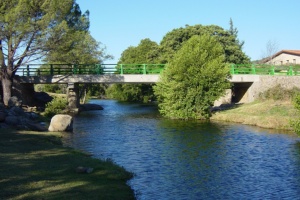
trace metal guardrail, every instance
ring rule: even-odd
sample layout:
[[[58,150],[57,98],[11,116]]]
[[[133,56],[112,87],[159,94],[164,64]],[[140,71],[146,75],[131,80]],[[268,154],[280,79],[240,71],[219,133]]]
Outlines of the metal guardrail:
[[[295,76],[300,75],[300,67],[292,66],[280,66],[256,64],[257,65],[251,64],[232,64],[230,70],[231,75],[276,75]]]
[[[164,68],[166,64],[76,64],[27,64],[29,65],[22,66],[18,68],[17,73],[22,76],[32,76],[59,75],[78,74],[83,75],[96,74],[100,75],[107,74],[121,74],[119,75],[128,74],[159,74]]]
[[[35,76],[58,75],[73,75],[75,74],[84,75],[99,74],[97,75],[110,74],[117,74],[121,75],[128,74],[160,74],[164,68],[165,68],[166,64],[76,64],[30,64],[18,68],[17,73],[22,76]],[[291,76],[300,75],[300,67],[292,66],[282,66],[250,64],[232,64],[230,68],[230,74],[233,75],[282,75]]]

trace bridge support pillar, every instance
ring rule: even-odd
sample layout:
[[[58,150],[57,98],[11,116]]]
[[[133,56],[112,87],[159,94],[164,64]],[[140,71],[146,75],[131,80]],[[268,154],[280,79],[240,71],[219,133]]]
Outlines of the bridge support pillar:
[[[67,92],[68,107],[73,110],[77,110],[78,109],[80,104],[78,83],[68,83]]]

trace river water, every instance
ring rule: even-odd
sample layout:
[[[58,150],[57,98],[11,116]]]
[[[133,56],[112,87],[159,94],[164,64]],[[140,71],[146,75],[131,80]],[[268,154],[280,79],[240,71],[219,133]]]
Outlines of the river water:
[[[105,110],[84,112],[74,118],[74,133],[69,135],[64,141],[66,145],[92,153],[96,158],[111,159],[117,164],[134,173],[134,178],[127,183],[135,190],[136,198],[141,200],[168,199],[190,200],[197,199],[300,199],[300,138],[294,135],[283,134],[279,131],[273,131],[245,125],[220,123],[207,123],[196,121],[183,121],[163,119],[159,115],[155,105],[126,104],[111,100],[93,100],[90,102],[102,105]]]

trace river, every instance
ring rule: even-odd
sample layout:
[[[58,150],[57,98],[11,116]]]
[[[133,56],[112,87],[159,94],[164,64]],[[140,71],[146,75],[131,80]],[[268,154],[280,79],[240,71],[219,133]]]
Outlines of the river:
[[[91,103],[99,104],[103,106],[105,110],[84,112],[74,118],[74,133],[65,138],[64,144],[91,153],[94,157],[102,159],[111,159],[117,164],[134,173],[135,177],[128,182],[135,192],[136,198],[140,200],[169,199],[189,200],[198,199],[300,199],[300,138],[294,135],[283,134],[279,131],[264,129],[245,125],[213,122],[209,123],[197,121],[186,121],[170,120],[161,118],[155,105],[128,104],[110,100],[92,100]]]

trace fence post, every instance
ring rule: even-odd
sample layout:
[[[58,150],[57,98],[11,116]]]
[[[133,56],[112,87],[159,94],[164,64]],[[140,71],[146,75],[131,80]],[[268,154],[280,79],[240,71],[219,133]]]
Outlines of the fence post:
[[[146,64],[143,64],[143,73],[145,76],[146,72]]]
[[[101,64],[95,64],[96,66],[96,72],[98,75],[101,74],[101,70],[102,66]]]
[[[30,72],[29,65],[27,65],[27,76],[30,76]]]
[[[291,76],[293,75],[293,67],[291,65],[289,68],[288,75]]]
[[[231,66],[230,72],[233,76],[235,73],[235,67],[233,63]]]
[[[75,75],[76,74],[78,73],[78,64],[75,64],[74,67],[74,71],[73,69]]]
[[[273,66],[271,66],[270,73],[270,75],[275,75],[275,67]]]
[[[123,64],[120,64],[120,74],[123,75]]]
[[[255,75],[256,74],[256,70],[255,65],[251,65],[251,73]]]
[[[53,64],[50,64],[50,75],[52,75],[53,77],[54,73]]]

